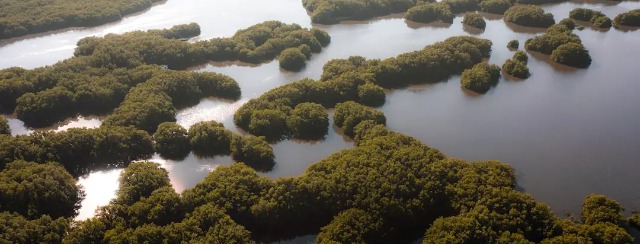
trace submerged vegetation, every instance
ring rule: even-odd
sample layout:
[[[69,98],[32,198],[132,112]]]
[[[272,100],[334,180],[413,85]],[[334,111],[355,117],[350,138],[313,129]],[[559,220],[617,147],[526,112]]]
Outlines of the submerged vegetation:
[[[525,44],[526,49],[530,51],[534,51],[549,55],[551,55],[551,59],[555,62],[578,68],[587,68],[591,63],[591,58],[588,52],[583,46],[579,37],[571,31],[574,26],[573,22],[566,21],[561,24],[554,25],[547,29],[543,35],[537,36],[527,40]]]
[[[494,64],[488,64],[486,61],[481,63],[477,64],[470,69],[464,71],[461,76],[461,85],[465,88],[474,91],[478,93],[485,93],[493,86],[497,85],[498,81],[501,76],[500,72],[501,68]]]
[[[480,14],[474,13],[468,13],[464,15],[464,17],[462,23],[479,29],[485,29],[486,25],[486,23],[485,21]]]
[[[505,21],[524,26],[546,28],[554,24],[555,22],[553,15],[550,13],[545,13],[541,7],[533,5],[517,5],[511,7],[505,11],[504,16]]]
[[[640,27],[640,9],[635,9],[624,13],[622,13],[616,16],[613,21],[616,26],[616,27],[625,26],[636,27]]]
[[[611,28],[612,24],[611,19],[599,11],[583,8],[576,8],[569,13],[569,17],[573,19],[582,21],[586,21],[590,22],[593,26],[607,29]]]
[[[530,74],[528,67],[527,68],[528,57],[524,51],[517,50],[514,54],[512,59],[506,60],[502,67],[502,69],[505,73],[517,78],[524,79],[529,78]]]
[[[291,135],[297,129],[288,127],[286,122],[292,115],[293,108],[302,103],[316,103],[328,108],[333,108],[336,104],[349,101],[353,101],[373,106],[381,105],[385,100],[382,88],[395,88],[420,83],[441,81],[478,63],[484,58],[488,58],[491,50],[491,41],[472,37],[453,37],[444,41],[428,46],[423,50],[402,54],[396,57],[383,60],[367,60],[361,57],[351,57],[347,59],[330,60],[324,67],[322,76],[320,81],[306,79],[279,87],[269,91],[257,98],[251,100],[238,109],[234,115],[234,123],[240,128],[258,136],[265,136],[270,142],[293,136]],[[313,120],[320,121],[322,117],[318,116]]]
[[[438,3],[429,3],[418,5],[409,9],[405,15],[405,19],[413,21],[423,23],[428,23],[438,21],[445,23],[452,23],[454,16],[449,6],[443,2]]]
[[[269,21],[238,31],[232,38],[219,38],[191,43],[176,39],[200,34],[199,25],[193,24],[176,26],[171,29],[131,32],[120,35],[110,34],[103,37],[88,37],[79,41],[73,57],[51,66],[30,70],[11,68],[0,71],[0,111],[13,112],[29,126],[44,127],[78,114],[87,115],[99,115],[116,111],[107,117],[105,125],[131,126],[153,132],[160,123],[175,121],[175,109],[194,104],[204,97],[213,96],[231,99],[239,99],[240,90],[236,82],[229,77],[219,74],[164,70],[157,65],[165,65],[172,69],[181,69],[210,61],[237,60],[254,63],[272,60],[287,48],[298,48],[316,53],[329,43],[330,38],[326,32],[315,29],[307,30],[295,24],[288,25],[275,21]]]
[[[71,27],[84,27],[95,26],[119,20],[124,16],[150,8],[152,4],[163,0],[106,0],[86,1],[64,0],[49,1],[45,0],[31,0],[27,1],[19,0],[2,0],[2,12],[0,15],[0,39],[3,39]]]

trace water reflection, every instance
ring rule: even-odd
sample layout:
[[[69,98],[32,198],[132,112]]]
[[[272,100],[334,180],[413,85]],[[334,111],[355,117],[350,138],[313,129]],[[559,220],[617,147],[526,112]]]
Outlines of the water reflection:
[[[14,117],[10,116],[6,116],[13,136],[20,135],[25,135],[30,134],[34,131],[46,131],[50,130],[56,132],[64,131],[70,128],[97,128],[101,126],[103,117],[98,117],[92,116],[86,117],[80,116],[76,118],[63,121],[55,124],[49,127],[40,128],[34,129],[25,126],[24,122]]]

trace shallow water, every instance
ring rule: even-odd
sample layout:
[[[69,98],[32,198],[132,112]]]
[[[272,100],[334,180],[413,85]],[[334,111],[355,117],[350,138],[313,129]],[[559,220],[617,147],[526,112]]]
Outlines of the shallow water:
[[[640,31],[625,32],[613,29],[606,32],[588,28],[577,32],[594,60],[589,69],[579,70],[551,63],[546,55],[530,54],[528,66],[533,76],[523,81],[502,80],[484,96],[461,90],[458,77],[453,77],[446,82],[388,91],[387,103],[380,108],[386,114],[389,128],[415,137],[453,157],[471,160],[500,160],[516,168],[519,186],[539,200],[548,204],[558,213],[569,211],[577,213],[585,196],[591,193],[604,194],[619,201],[629,210],[640,209],[640,195],[633,183],[640,168],[640,109],[639,82],[640,68],[639,55]],[[243,103],[275,87],[307,77],[319,79],[324,64],[331,59],[360,55],[369,58],[385,58],[420,49],[427,45],[456,35],[472,35],[493,40],[494,46],[489,62],[500,65],[514,53],[505,48],[509,40],[517,39],[523,47],[525,41],[543,30],[506,24],[499,16],[484,14],[488,25],[485,31],[470,29],[461,24],[461,16],[456,17],[453,25],[431,24],[425,25],[405,21],[398,15],[367,21],[352,21],[330,26],[315,26],[329,32],[333,42],[321,53],[313,56],[305,69],[298,73],[280,71],[276,61],[257,66],[234,63],[211,63],[193,69],[228,74],[238,81],[242,90],[242,99],[236,102],[217,99],[203,99],[200,104],[180,111],[176,116],[178,123],[186,127],[200,121],[217,120],[233,131],[242,133],[233,125],[232,115]],[[175,24],[197,22],[202,28],[202,39],[231,35],[237,30],[265,20],[274,19],[310,27],[310,22],[299,0],[280,0],[268,1],[246,0],[238,1],[171,0],[146,12],[103,27],[70,30],[40,36],[8,41],[0,49],[0,67],[21,66],[29,68],[51,64],[71,56],[74,43],[85,36],[152,28],[167,28]],[[312,163],[336,151],[353,146],[331,128],[327,140],[317,143],[285,141],[273,145],[277,163],[274,171],[261,174],[272,178],[299,175]],[[231,163],[229,156],[203,160],[191,155],[187,159],[178,162],[152,158],[168,170],[173,186],[179,192],[196,184],[218,165]],[[119,170],[93,173],[79,180],[88,194],[78,219],[90,218],[96,206],[108,203],[116,189]],[[570,10],[577,7],[585,7],[602,11],[610,17],[640,7],[640,2],[581,1],[542,6],[558,20],[568,16]]]

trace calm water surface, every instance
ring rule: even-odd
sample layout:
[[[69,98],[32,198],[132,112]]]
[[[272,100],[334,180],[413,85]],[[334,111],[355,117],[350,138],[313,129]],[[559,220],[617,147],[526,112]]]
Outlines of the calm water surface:
[[[552,64],[545,55],[530,55],[529,67],[533,77],[523,81],[503,80],[485,95],[475,95],[460,88],[459,77],[453,77],[446,82],[388,91],[387,103],[380,108],[387,116],[390,129],[414,136],[453,157],[471,160],[500,160],[513,166],[517,172],[519,185],[538,200],[547,203],[559,214],[567,211],[578,212],[583,198],[589,193],[601,193],[619,201],[629,210],[640,209],[640,194],[634,184],[640,169],[640,97],[636,94],[640,87],[640,68],[639,55],[640,31],[624,32],[612,29],[607,32],[588,28],[577,32],[593,59],[593,65],[584,71]],[[428,25],[406,22],[399,16],[328,26],[316,26],[329,32],[333,42],[321,53],[313,56],[305,69],[298,73],[280,71],[277,62],[270,62],[256,67],[237,63],[211,63],[193,69],[228,74],[239,82],[243,97],[237,102],[215,99],[203,99],[199,105],[178,111],[177,122],[187,128],[198,121],[213,120],[221,122],[229,129],[241,133],[233,124],[232,115],[243,103],[271,89],[306,77],[319,79],[324,64],[331,59],[360,55],[369,58],[385,58],[420,49],[429,44],[457,35],[472,35],[493,40],[494,46],[490,62],[500,65],[514,54],[505,48],[508,41],[515,39],[522,43],[543,30],[505,24],[499,16],[486,15],[487,27],[484,32],[461,26],[461,17],[457,17],[452,25],[432,24]],[[170,0],[164,4],[116,23],[95,28],[69,30],[0,43],[0,67],[20,66],[30,68],[51,64],[71,56],[76,42],[83,37],[143,29],[166,28],[176,24],[196,22],[202,27],[202,39],[232,35],[238,29],[271,19],[310,27],[311,23],[299,0],[241,1]],[[261,174],[272,178],[299,175],[311,164],[338,150],[349,148],[353,144],[331,129],[325,141],[317,142],[300,142],[288,140],[273,145],[277,163],[273,172]],[[218,166],[231,163],[230,157],[200,158],[190,155],[184,160],[177,162],[154,156],[153,160],[167,169],[172,183],[178,192],[193,186]],[[108,203],[117,189],[117,179],[120,169],[93,173],[79,179],[88,194],[77,220],[90,217],[97,206]],[[570,10],[577,7],[585,7],[602,11],[610,17],[640,7],[638,2],[580,1],[544,6],[547,11],[553,13],[557,21],[568,16]],[[99,118],[80,118],[59,128],[100,126]],[[20,120],[11,120],[12,129],[20,128]]]

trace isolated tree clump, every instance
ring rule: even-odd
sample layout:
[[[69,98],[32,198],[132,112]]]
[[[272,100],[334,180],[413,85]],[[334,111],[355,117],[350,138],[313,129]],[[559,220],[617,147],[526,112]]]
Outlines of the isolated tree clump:
[[[461,84],[464,88],[480,93],[486,93],[490,88],[498,83],[500,76],[500,67],[494,64],[488,64],[487,62],[483,62],[476,65],[472,68],[464,71],[461,76]]]
[[[465,13],[463,20],[463,24],[464,24],[480,29],[485,29],[486,25],[486,23],[485,21],[480,14],[474,13],[467,13],[466,15]]]
[[[501,15],[505,13],[505,11],[509,9],[512,5],[511,1],[507,0],[484,0],[479,3],[479,5],[480,11],[493,14],[497,14]]]
[[[175,159],[177,160],[182,159],[188,155],[191,150],[190,140],[189,140],[186,129],[174,122],[164,122],[158,126],[158,130],[153,134],[154,142],[154,147],[155,151],[159,153],[163,157],[169,159]]]
[[[266,172],[271,170],[275,164],[273,150],[271,146],[262,137],[250,136],[233,136],[231,143],[231,155],[234,161],[244,163],[258,171]]]
[[[354,129],[359,123],[363,121],[370,120],[382,125],[386,125],[386,117],[382,112],[366,106],[357,103],[352,101],[348,101],[335,106],[334,121],[335,125],[344,130],[345,135],[352,137],[354,136]]]
[[[202,156],[207,156],[226,155],[230,154],[230,145],[232,137],[232,132],[224,128],[222,124],[215,121],[206,121],[193,124],[188,131],[188,136],[189,142],[195,154]]]
[[[613,22],[617,27],[619,26],[623,26],[640,27],[640,9],[635,9],[618,15],[614,18]]]
[[[300,48],[290,48],[283,50],[279,57],[280,67],[286,70],[293,71],[298,71],[302,69],[306,64],[307,56],[302,52]]]
[[[514,55],[512,59],[506,60],[502,67],[502,69],[504,72],[517,78],[525,79],[529,77],[530,75],[528,67],[526,65],[528,60],[528,56],[522,51],[517,51]]]
[[[511,49],[518,49],[519,47],[519,41],[517,40],[512,40],[508,43],[507,47]]]
[[[586,68],[590,65],[592,60],[588,52],[582,44],[576,43],[568,43],[560,46],[553,51],[551,55],[551,59],[556,62],[570,66],[580,68]]]
[[[554,24],[555,22],[553,15],[550,13],[545,13],[541,7],[533,5],[519,5],[510,7],[504,14],[505,21],[524,26],[533,27],[546,28]]]
[[[309,140],[317,140],[322,138],[328,133],[329,122],[327,109],[321,105],[316,103],[302,103],[297,105],[291,112],[291,114],[287,119],[287,126],[289,130],[294,138]]]
[[[445,3],[427,3],[425,4],[421,4],[411,8],[406,12],[405,17],[408,21],[409,20],[422,23],[428,23],[432,22],[439,21],[446,23],[453,23],[454,16],[449,6]]]
[[[0,135],[9,135],[11,134],[11,130],[9,124],[8,125],[8,120],[2,116],[0,116]]]
[[[588,21],[593,25],[600,28],[604,28],[608,29],[612,26],[612,22],[610,18],[603,14],[602,12],[590,9],[582,8],[576,8],[569,12],[569,16],[570,18],[582,21]]]

